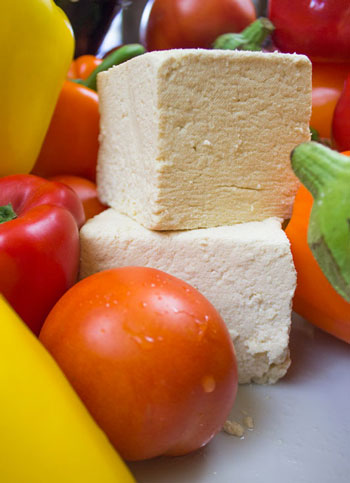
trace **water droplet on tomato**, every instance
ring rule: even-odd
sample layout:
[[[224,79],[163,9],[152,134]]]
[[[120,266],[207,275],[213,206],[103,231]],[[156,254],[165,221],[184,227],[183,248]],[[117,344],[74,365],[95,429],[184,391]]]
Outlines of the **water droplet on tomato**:
[[[201,383],[203,389],[206,393],[210,393],[214,391],[216,386],[216,383],[214,378],[210,375],[207,375],[202,378]]]

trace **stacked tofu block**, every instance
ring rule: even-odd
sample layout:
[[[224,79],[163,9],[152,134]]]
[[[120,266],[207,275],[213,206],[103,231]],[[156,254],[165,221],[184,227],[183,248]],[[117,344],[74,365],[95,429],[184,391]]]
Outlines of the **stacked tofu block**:
[[[97,172],[99,198],[111,207],[85,224],[81,231],[81,278],[108,268],[129,265],[142,265],[161,269],[192,284],[210,300],[226,322],[235,344],[240,382],[274,382],[284,375],[290,363],[288,347],[292,300],[296,279],[289,243],[281,227],[281,222],[290,217],[298,182],[290,167],[289,154],[296,145],[309,139],[309,121],[311,109],[311,64],[305,56],[287,54],[188,49],[147,53],[99,75],[98,82],[101,118],[100,148]]]

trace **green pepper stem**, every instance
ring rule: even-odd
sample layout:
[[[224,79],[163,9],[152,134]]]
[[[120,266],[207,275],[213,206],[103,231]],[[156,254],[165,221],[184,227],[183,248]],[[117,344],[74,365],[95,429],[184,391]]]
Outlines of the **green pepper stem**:
[[[132,58],[145,53],[145,50],[143,46],[139,44],[129,44],[121,47],[115,50],[105,58],[99,66],[97,66],[87,79],[84,80],[78,79],[74,81],[96,91],[97,89],[97,75],[101,72],[107,70],[115,65],[118,65]]]
[[[11,202],[8,205],[0,206],[0,224],[5,222],[10,221],[18,217],[13,209]]]
[[[334,179],[343,175],[348,177],[350,162],[349,157],[343,155],[317,142],[310,142],[301,144],[294,149],[291,154],[291,159],[292,167],[296,175],[311,193],[316,200],[324,190]]]
[[[270,20],[264,17],[261,17],[252,23],[240,33],[227,33],[219,36],[214,42],[213,49],[236,50],[261,51],[263,43],[266,39],[274,30],[274,26]]]

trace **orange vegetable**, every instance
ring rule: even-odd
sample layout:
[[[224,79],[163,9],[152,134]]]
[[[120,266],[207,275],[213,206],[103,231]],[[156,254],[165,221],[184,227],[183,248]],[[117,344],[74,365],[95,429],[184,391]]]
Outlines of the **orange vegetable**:
[[[334,109],[342,91],[347,74],[350,73],[350,63],[345,64],[331,63],[321,63],[313,62],[312,67],[312,113],[310,123],[311,127],[317,130],[321,138],[331,138],[331,128]]]
[[[226,326],[219,314],[207,299],[191,286],[177,278],[153,268],[126,266],[100,272],[82,280],[61,298],[47,318],[40,336],[41,341],[53,356],[93,416],[120,454],[128,460],[140,460],[165,454],[174,456],[188,453],[206,445],[222,427],[234,402],[237,389],[237,367],[233,344]]]
[[[98,148],[99,121],[98,96],[96,92],[77,83],[67,80],[64,84],[57,103],[51,123],[39,156],[33,169],[33,173],[43,177],[48,177],[63,174],[69,174],[95,180]]]
[[[97,196],[97,189],[95,183],[87,179],[75,176],[67,175],[60,175],[50,178],[50,180],[60,182],[69,186],[77,194],[83,205],[85,216],[85,221],[105,210],[108,207],[100,202]]]
[[[92,72],[102,63],[102,59],[100,59],[92,55],[82,55],[74,60],[71,64],[67,77],[69,79],[87,79]]]
[[[338,338],[350,343],[350,303],[346,302],[335,290],[328,281],[313,256],[307,242],[307,234],[309,218],[312,206],[313,200],[312,196],[304,186],[300,186],[295,201],[291,220],[286,229],[286,233],[291,243],[291,247],[295,266],[297,273],[297,286],[293,301],[293,308],[297,313],[316,326]],[[344,154],[350,155],[350,151]]]
[[[113,51],[104,59],[100,60],[93,56],[89,55],[82,56],[73,62],[59,97],[51,123],[39,156],[33,169],[32,173],[42,177],[50,177],[63,174],[75,175],[95,181],[98,149],[99,145],[98,139],[99,129],[99,112],[96,79],[99,72],[126,61],[145,52],[144,48],[139,44],[127,44]],[[82,83],[73,81],[78,78]]]

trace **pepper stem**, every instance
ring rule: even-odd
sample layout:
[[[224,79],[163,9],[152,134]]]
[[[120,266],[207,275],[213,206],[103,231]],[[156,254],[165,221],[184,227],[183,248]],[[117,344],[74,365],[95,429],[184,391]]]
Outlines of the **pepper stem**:
[[[215,49],[232,50],[261,51],[263,43],[269,35],[273,32],[275,28],[271,21],[265,17],[261,17],[252,23],[240,33],[228,33],[221,35],[214,41],[213,48]]]
[[[348,172],[350,162],[349,158],[317,142],[309,142],[298,145],[291,153],[291,159],[292,167],[296,175],[311,193],[315,199],[319,197],[320,193],[323,192],[325,187],[334,179],[340,176],[342,172]]]
[[[16,218],[17,218],[17,216],[13,209],[12,205],[10,202],[8,205],[0,206],[0,224],[5,222],[10,221]]]
[[[83,80],[79,79],[73,80],[76,82],[96,91],[97,89],[97,75],[101,72],[107,70],[115,65],[118,65],[132,58],[145,53],[144,47],[140,44],[129,44],[121,47],[115,50],[108,55],[102,62],[99,66],[97,66],[87,79]]]

